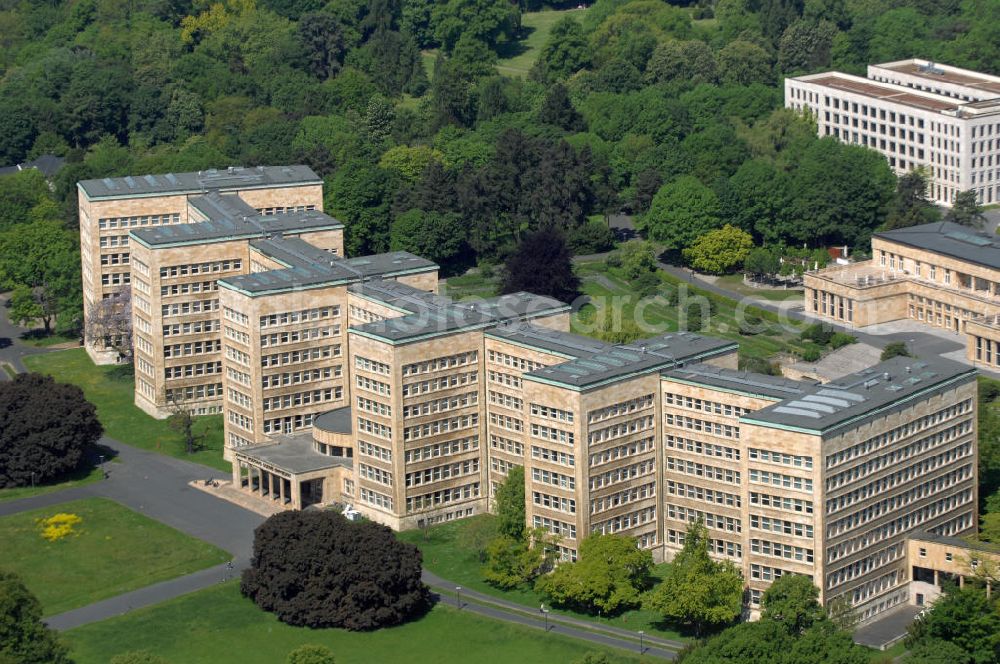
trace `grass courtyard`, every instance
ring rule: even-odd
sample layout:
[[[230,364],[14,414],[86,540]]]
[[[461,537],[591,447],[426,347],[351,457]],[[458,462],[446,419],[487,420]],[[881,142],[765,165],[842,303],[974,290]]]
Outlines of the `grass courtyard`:
[[[40,599],[45,615],[52,615],[230,560],[229,554],[207,543],[202,542],[107,499],[89,498],[16,514],[0,518],[0,564],[21,576],[28,587]],[[74,514],[82,518],[74,533],[54,542],[43,540],[38,520],[59,513]]]
[[[741,355],[745,357],[770,358],[776,354],[802,350],[803,342],[797,337],[804,325],[795,321],[779,322],[774,313],[752,306],[743,307],[734,300],[716,295],[682,282],[664,271],[658,271],[657,274],[666,288],[676,288],[683,285],[690,297],[699,296],[707,298],[711,302],[712,314],[704,330],[706,334],[739,342]],[[577,263],[575,270],[581,281],[581,291],[596,303],[615,302],[620,303],[623,320],[635,320],[636,305],[641,299],[635,288],[615,270],[610,268],[602,260]],[[490,297],[497,293],[499,282],[497,276],[485,277],[481,273],[473,272],[447,279],[446,294],[457,299],[472,297]],[[654,302],[642,307],[641,318],[655,329],[666,332],[679,330],[679,307]],[[585,307],[573,316],[572,327],[574,332],[588,336],[596,336],[595,326],[590,324],[591,308]],[[741,335],[738,316],[741,312],[761,318],[762,332],[752,335]],[[786,293],[778,292],[785,298]]]
[[[240,595],[237,582],[229,582],[124,616],[78,628],[64,634],[76,664],[106,664],[115,654],[142,649],[154,652],[174,664],[209,662],[239,662],[243,664],[274,664],[283,662],[290,651],[303,644],[322,644],[333,650],[338,664],[369,664],[379,662],[433,662],[437,664],[463,664],[486,661],[549,664],[569,664],[589,652],[605,652],[615,664],[638,662],[625,652],[607,650],[562,636],[484,618],[438,605],[423,618],[402,626],[364,633],[333,629],[314,630],[287,626]]]
[[[702,297],[711,302],[712,314],[705,321],[704,334],[739,342],[741,357],[769,358],[781,352],[794,352],[804,346],[797,336],[804,325],[792,320],[780,322],[774,313],[752,306],[744,306],[731,299],[713,294],[681,281],[666,272],[658,271],[658,275],[665,286],[671,289],[684,288],[689,298]],[[576,271],[582,282],[582,291],[596,302],[621,302],[622,320],[641,320],[663,333],[679,330],[680,306],[649,302],[636,317],[636,305],[640,300],[638,293],[626,279],[602,262],[587,262],[576,265]],[[587,324],[588,312],[586,307],[573,319],[573,332],[594,336],[592,326]],[[759,317],[761,330],[759,334],[745,335],[740,333],[740,316],[746,317],[753,316]]]
[[[77,385],[83,390],[87,399],[97,407],[97,413],[107,436],[133,446],[200,463],[228,473],[231,469],[230,464],[223,459],[223,421],[221,415],[197,417],[195,428],[201,442],[200,449],[191,455],[187,454],[180,433],[172,429],[166,420],[158,420],[146,414],[134,405],[134,380],[132,376],[123,376],[119,366],[95,366],[82,347],[67,350],[25,357],[23,361],[29,370],[53,376],[56,380]]]
[[[546,600],[531,588],[522,588],[506,591],[495,588],[484,581],[480,572],[481,564],[467,540],[469,530],[483,515],[469,518],[433,526],[426,533],[422,530],[401,531],[398,535],[400,539],[416,545],[422,551],[424,567],[441,577],[467,588],[492,596],[521,604],[534,611]],[[586,615],[552,608],[552,612],[633,631],[643,630],[649,634],[668,639],[685,640],[678,632],[663,625],[656,613],[644,610],[633,610],[611,618]],[[654,573],[662,573],[666,566],[660,565]]]

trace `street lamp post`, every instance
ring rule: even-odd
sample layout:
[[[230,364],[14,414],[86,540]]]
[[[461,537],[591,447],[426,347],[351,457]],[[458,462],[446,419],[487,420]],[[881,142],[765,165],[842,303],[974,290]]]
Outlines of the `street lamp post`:
[[[456,589],[456,593],[458,609],[461,610],[462,606],[461,595],[462,586],[456,586],[455,591]]]
[[[644,631],[639,629],[638,633],[640,638],[640,654],[641,656],[644,652]]]
[[[31,473],[31,485],[33,489],[35,486],[35,473],[33,470]]]
[[[546,633],[549,631],[548,620],[547,618],[550,611],[544,607],[543,603],[540,607],[540,612],[543,616],[544,624],[544,630]]]

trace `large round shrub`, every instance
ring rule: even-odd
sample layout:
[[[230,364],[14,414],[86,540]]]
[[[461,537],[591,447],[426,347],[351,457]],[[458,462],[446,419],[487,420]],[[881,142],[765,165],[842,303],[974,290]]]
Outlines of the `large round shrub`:
[[[29,485],[31,481],[42,482],[53,479],[78,468],[84,460],[89,450],[104,432],[96,416],[96,408],[85,399],[82,391],[76,386],[56,382],[50,377],[39,374],[18,374],[13,381],[0,382],[0,488]]]
[[[423,612],[429,605],[429,591],[421,581],[422,556],[415,546],[397,541],[390,529],[372,522],[351,522],[339,514],[328,511],[289,511],[272,516],[255,530],[254,553],[250,568],[243,572],[241,591],[263,609],[274,613],[281,621],[295,626],[324,627],[341,627],[353,630],[370,630],[402,623],[410,617]]]

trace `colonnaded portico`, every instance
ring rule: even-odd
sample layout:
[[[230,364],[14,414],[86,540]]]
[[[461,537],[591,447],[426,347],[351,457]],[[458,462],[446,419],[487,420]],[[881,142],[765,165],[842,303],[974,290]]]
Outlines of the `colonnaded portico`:
[[[342,501],[353,493],[353,446],[338,443],[351,437],[350,408],[344,408],[326,413],[314,426],[313,431],[279,436],[271,443],[240,448],[234,451],[233,468],[233,486],[253,496],[277,502],[279,506],[292,509],[303,509],[313,505],[323,505]]]

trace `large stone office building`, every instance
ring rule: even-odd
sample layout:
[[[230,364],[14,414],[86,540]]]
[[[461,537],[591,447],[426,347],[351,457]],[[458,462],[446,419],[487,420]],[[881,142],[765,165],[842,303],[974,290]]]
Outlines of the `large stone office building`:
[[[117,297],[123,288],[130,285],[131,230],[155,229],[215,219],[228,211],[230,222],[279,214],[323,211],[322,180],[306,166],[278,167],[234,168],[173,174],[118,177],[82,181],[77,184],[81,251],[84,315],[86,321],[101,301]],[[117,355],[109,342],[98,333],[87,337],[86,348],[92,359],[99,364],[114,363]],[[224,211],[205,199],[206,195],[229,202],[229,209]]]
[[[837,265],[804,274],[805,308],[809,314],[849,327],[861,327],[906,319],[960,335],[966,342],[966,356],[969,362],[995,372],[1000,371],[1000,238],[949,222],[937,222],[913,227],[876,233],[871,241],[873,259],[846,265]]]
[[[901,61],[868,66],[867,78],[836,72],[821,73],[785,79],[785,106],[809,113],[816,119],[819,136],[833,136],[844,142],[866,146],[885,155],[894,170],[898,175],[917,168],[926,169],[930,199],[940,204],[951,205],[960,191],[975,190],[982,205],[1000,202],[1000,77],[970,71],[917,59]]]
[[[437,265],[405,252],[343,259],[340,224],[314,209],[253,216],[241,196],[208,191],[188,198],[189,223],[130,232],[138,405],[159,416],[178,406],[224,412],[226,457],[233,461],[233,484],[253,497],[290,508],[345,502],[373,520],[401,529],[487,512],[497,487],[515,465],[526,469],[526,522],[556,534],[563,559],[576,559],[580,540],[595,532],[629,535],[658,559],[668,559],[681,548],[688,523],[701,518],[709,529],[713,555],[732,560],[744,572],[751,610],[771,581],[784,573],[808,574],[821,589],[823,600],[846,595],[866,619],[907,599],[906,537],[917,528],[944,537],[975,532],[976,441],[974,369],[945,360],[897,359],[825,385],[737,371],[737,343],[682,331],[617,346],[570,333],[570,306],[550,298],[522,293],[459,303],[437,294]]]

